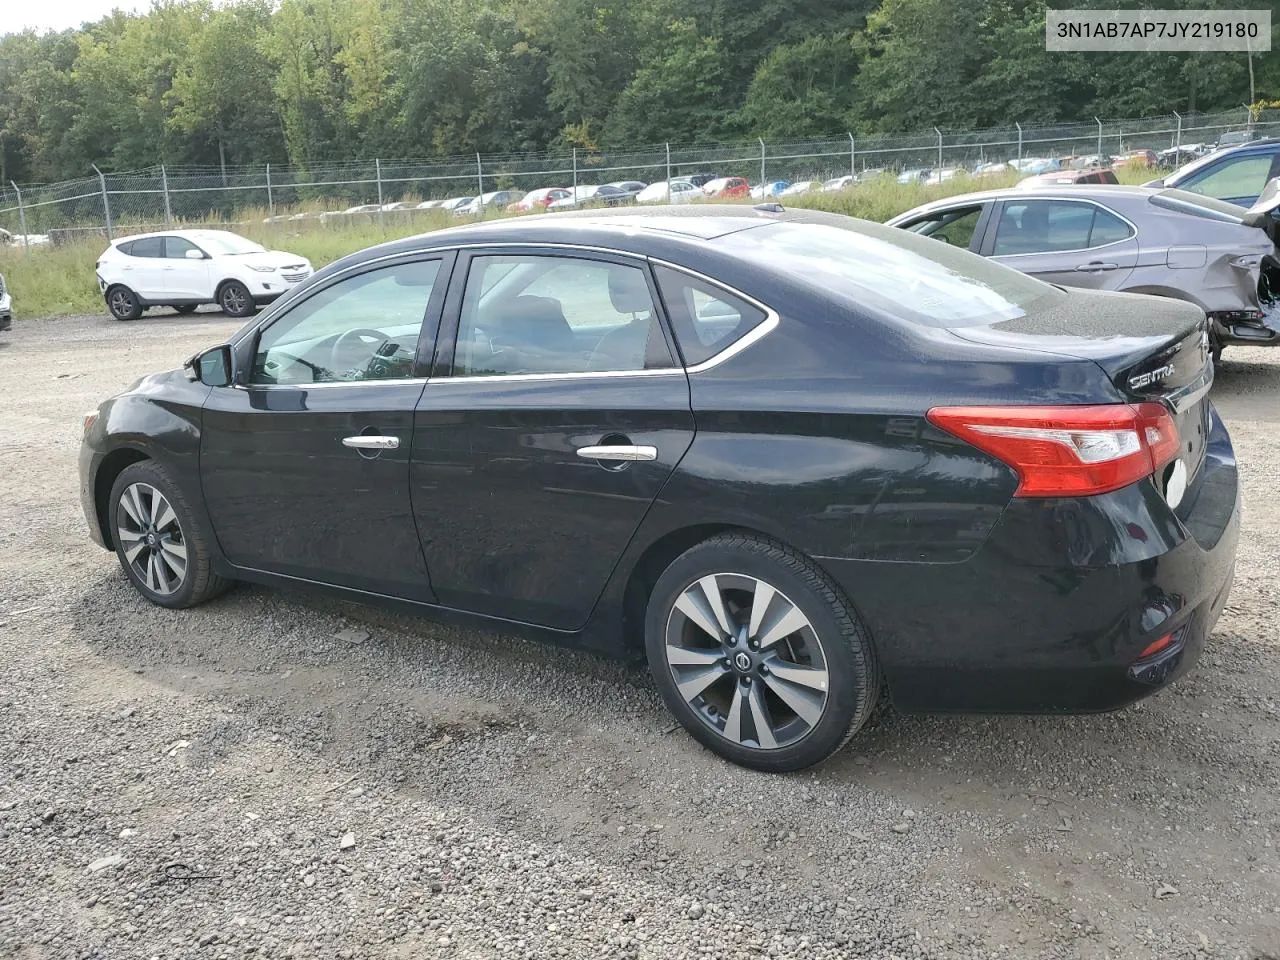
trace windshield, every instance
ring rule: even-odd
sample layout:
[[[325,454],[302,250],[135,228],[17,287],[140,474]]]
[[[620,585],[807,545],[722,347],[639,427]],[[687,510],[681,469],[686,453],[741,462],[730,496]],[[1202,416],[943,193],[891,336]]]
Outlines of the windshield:
[[[889,316],[931,326],[948,327],[994,323],[1022,317],[1033,304],[1048,306],[1066,298],[1067,294],[1050,285],[969,252],[908,231],[836,216],[815,223],[817,216],[809,214],[806,221],[785,221],[729,234],[716,242],[791,276],[802,277],[818,287]]]
[[[218,231],[201,233],[195,237],[196,242],[208,253],[222,255],[240,255],[265,252],[265,248],[261,245],[238,235],[228,232]]]

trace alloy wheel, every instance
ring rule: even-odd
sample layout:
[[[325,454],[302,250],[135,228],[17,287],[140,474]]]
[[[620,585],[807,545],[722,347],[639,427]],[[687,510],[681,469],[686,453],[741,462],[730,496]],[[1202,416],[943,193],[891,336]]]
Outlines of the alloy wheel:
[[[181,588],[187,576],[187,548],[176,513],[164,495],[151,484],[136,482],[123,489],[118,503],[117,534],[126,561],[139,581],[156,594],[169,595]]]
[[[720,573],[698,578],[678,596],[668,616],[664,653],[678,692],[704,724],[734,744],[759,749],[774,749],[789,746],[806,737],[822,719],[829,695],[829,673],[821,642],[808,618],[787,596],[766,581],[742,574]]]
[[[111,294],[110,305],[113,313],[119,316],[126,316],[133,310],[134,302],[131,294],[123,290],[116,290]]]
[[[224,290],[222,296],[222,306],[227,314],[238,315],[243,312],[247,304],[247,299],[238,286],[228,285]]]

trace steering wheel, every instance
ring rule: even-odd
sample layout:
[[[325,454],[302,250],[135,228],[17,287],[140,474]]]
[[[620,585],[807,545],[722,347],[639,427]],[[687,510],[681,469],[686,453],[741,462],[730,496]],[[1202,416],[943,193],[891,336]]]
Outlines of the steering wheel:
[[[358,328],[344,332],[338,336],[331,347],[330,366],[335,371],[352,369],[360,365],[357,360],[347,361],[343,354],[352,349],[357,343],[363,348],[371,342],[374,344],[368,353],[368,358],[372,359],[379,347],[389,339],[385,333],[371,328]]]

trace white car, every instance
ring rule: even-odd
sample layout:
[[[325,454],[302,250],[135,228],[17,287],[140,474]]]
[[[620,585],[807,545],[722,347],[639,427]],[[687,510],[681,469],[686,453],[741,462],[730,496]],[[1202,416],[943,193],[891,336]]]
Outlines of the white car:
[[[192,312],[202,303],[216,303],[228,316],[243,317],[253,313],[256,307],[279,297],[314,272],[308,259],[281,251],[268,251],[259,244],[230,232],[214,230],[181,230],[131,236],[114,241],[98,259],[96,269],[98,284],[113,318],[132,321],[150,306],[169,306],[184,314]]]
[[[639,192],[636,196],[636,202],[644,204],[657,203],[667,203],[678,204],[692,202],[695,198],[703,196],[701,190],[689,181],[673,179],[670,183],[663,181],[651,184]]]
[[[12,305],[11,296],[5,283],[3,275],[0,275],[0,332],[10,329],[12,322]]]

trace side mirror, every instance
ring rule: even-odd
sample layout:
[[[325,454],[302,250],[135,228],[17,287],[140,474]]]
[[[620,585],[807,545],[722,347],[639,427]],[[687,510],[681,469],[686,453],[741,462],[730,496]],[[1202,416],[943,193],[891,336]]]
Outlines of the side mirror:
[[[197,249],[188,249],[184,255],[187,260],[202,260],[206,258],[204,253]]]
[[[184,365],[184,373],[189,380],[213,387],[223,387],[232,384],[234,374],[232,353],[229,345],[220,345],[190,358]]]

